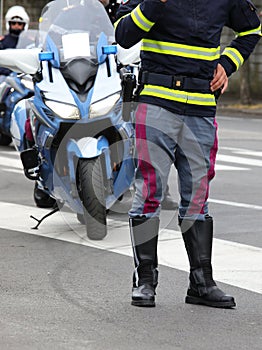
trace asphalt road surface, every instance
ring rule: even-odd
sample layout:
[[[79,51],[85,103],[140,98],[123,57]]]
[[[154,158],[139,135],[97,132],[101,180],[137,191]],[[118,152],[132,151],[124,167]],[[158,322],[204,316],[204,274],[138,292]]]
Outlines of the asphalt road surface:
[[[225,310],[185,304],[184,300],[188,282],[188,263],[177,224],[177,212],[162,211],[159,249],[160,277],[155,308],[137,308],[130,305],[130,297],[133,266],[126,213],[130,205],[130,197],[126,197],[108,215],[108,235],[103,241],[95,242],[87,239],[84,228],[72,213],[64,211],[58,212],[46,219],[36,231],[31,228],[36,224],[29,216],[41,217],[49,211],[36,208],[32,197],[33,183],[24,177],[18,153],[11,147],[0,147],[0,291],[1,295],[0,310],[0,350],[68,349],[113,350],[159,350],[193,350],[228,349],[232,350],[261,349],[262,339],[262,166],[262,119],[249,116],[244,118],[218,117],[220,146],[217,160],[216,177],[211,186],[210,201],[210,211],[215,221],[214,257],[213,262],[214,276],[221,288],[236,297],[237,309]],[[170,183],[171,193],[177,199],[176,173],[172,168]]]

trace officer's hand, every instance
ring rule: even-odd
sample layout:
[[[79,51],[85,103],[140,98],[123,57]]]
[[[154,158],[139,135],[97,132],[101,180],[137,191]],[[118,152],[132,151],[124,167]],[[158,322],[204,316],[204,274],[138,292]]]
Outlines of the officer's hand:
[[[221,89],[221,94],[223,94],[226,90],[228,86],[228,78],[224,69],[222,65],[220,64],[218,64],[214,72],[214,76],[212,82],[211,80],[210,88],[212,92],[216,91],[219,89]]]
[[[164,3],[168,1],[166,0],[159,0]]]

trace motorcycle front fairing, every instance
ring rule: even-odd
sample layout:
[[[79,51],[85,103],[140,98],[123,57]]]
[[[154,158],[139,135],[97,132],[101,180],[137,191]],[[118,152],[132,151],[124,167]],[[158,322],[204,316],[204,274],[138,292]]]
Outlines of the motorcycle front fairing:
[[[43,80],[36,84],[34,101],[31,105],[34,115],[32,122],[32,128],[37,126],[38,130],[35,134],[36,136],[35,142],[38,146],[44,160],[41,167],[41,175],[45,186],[51,190],[51,194],[53,194],[54,188],[59,186],[53,184],[53,177],[49,175],[50,167],[54,166],[54,170],[60,178],[65,178],[63,182],[66,186],[75,182],[75,168],[69,165],[76,160],[74,158],[89,158],[98,156],[101,152],[98,146],[91,155],[89,147],[84,144],[83,139],[88,134],[90,140],[93,136],[93,143],[97,144],[97,140],[94,136],[106,127],[113,127],[109,117],[103,117],[103,121],[98,124],[89,119],[89,111],[90,101],[93,94],[93,88],[91,88],[84,101],[80,100],[75,92],[70,89],[62,74],[60,69],[49,65],[45,60],[42,65],[42,72]],[[69,172],[64,175],[59,171],[55,165],[54,160],[57,156],[57,152],[62,160],[62,164],[68,163]],[[63,145],[59,148],[64,152],[60,152],[52,146],[60,136],[61,131],[64,127],[63,138]],[[61,111],[68,109],[72,109],[72,116],[77,119],[67,118],[62,118],[62,113],[55,109],[61,106]],[[80,146],[77,151],[72,152],[70,142],[79,142]],[[64,196],[64,191],[59,191]],[[89,145],[88,140],[84,139]],[[66,152],[66,157],[63,153]],[[104,148],[103,152],[106,152]]]

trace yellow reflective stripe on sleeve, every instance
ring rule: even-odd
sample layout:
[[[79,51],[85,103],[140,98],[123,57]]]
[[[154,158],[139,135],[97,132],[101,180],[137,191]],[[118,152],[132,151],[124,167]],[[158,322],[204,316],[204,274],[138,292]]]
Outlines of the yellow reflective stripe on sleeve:
[[[252,35],[254,34],[262,36],[261,31],[261,24],[260,26],[256,28],[245,32],[237,33],[235,34],[239,37],[245,36],[248,35]]]
[[[148,20],[143,14],[140,8],[140,3],[131,13],[131,17],[134,23],[141,29],[146,32],[148,32],[155,23]]]
[[[116,28],[119,23],[123,18],[128,16],[129,15],[131,14],[129,13],[127,14],[126,14],[117,20],[114,24],[114,28],[116,29]]]
[[[202,47],[192,46],[181,44],[166,42],[147,39],[143,39],[141,49],[143,51],[148,51],[163,54],[173,55],[182,57],[212,61],[220,58],[220,46],[216,48],[208,48]]]
[[[233,61],[236,66],[237,71],[243,63],[244,61],[244,60],[242,56],[238,50],[234,48],[230,47],[226,47],[222,54],[227,56]]]
[[[216,103],[215,98],[213,94],[197,93],[183,91],[171,89],[155,85],[145,85],[144,88],[140,94],[141,95],[146,95],[171,100],[178,102],[196,105],[211,106],[216,106]]]

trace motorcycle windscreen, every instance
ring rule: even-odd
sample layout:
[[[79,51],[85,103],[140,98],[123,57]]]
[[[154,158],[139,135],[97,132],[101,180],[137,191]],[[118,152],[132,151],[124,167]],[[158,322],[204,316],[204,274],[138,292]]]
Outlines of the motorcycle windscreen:
[[[103,5],[97,0],[57,0],[50,3],[43,9],[39,25],[39,29],[42,34],[40,39],[43,40],[43,49],[46,50],[50,48],[48,44],[50,40],[46,40],[48,36],[52,41],[59,53],[60,64],[63,65],[76,57],[84,57],[96,64],[97,62],[97,43],[102,32],[106,35],[109,45],[114,41],[114,29],[105,10]]]
[[[16,49],[26,49],[37,48],[39,45],[39,31],[34,29],[29,29],[25,31],[22,31],[20,35],[17,43]]]

